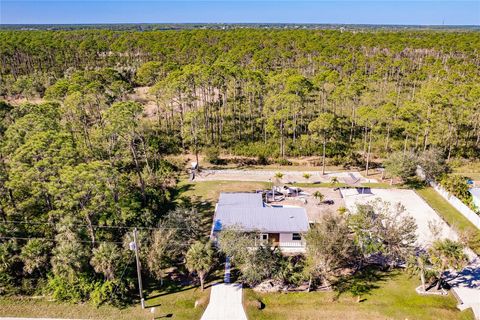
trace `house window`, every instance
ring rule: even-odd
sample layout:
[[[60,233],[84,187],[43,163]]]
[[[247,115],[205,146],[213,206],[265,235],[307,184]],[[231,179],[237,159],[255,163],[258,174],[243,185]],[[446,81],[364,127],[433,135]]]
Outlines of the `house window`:
[[[268,234],[261,234],[261,239],[265,241],[269,240],[268,239]]]
[[[292,240],[301,240],[301,234],[299,233],[293,233],[292,236]]]

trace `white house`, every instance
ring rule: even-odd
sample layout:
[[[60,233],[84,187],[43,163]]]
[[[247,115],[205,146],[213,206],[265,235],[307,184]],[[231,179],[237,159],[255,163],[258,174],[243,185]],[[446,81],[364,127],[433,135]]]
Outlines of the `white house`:
[[[304,208],[280,207],[272,207],[265,205],[262,198],[262,194],[258,193],[221,193],[215,211],[212,229],[212,238],[216,238],[217,234],[227,227],[238,227],[247,232],[256,232],[260,233],[259,243],[268,243],[273,247],[278,247],[283,253],[301,253],[305,252],[305,242],[303,238],[304,234],[308,231],[309,225],[307,215]]]

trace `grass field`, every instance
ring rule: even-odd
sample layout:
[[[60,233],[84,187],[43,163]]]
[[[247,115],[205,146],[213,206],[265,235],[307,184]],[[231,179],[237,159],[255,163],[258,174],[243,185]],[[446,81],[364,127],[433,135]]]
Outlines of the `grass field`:
[[[320,319],[338,320],[359,319],[379,320],[392,319],[404,320],[409,319],[423,319],[428,320],[447,319],[451,320],[460,319],[473,319],[473,314],[470,309],[460,313],[456,307],[456,299],[450,295],[446,297],[434,296],[420,296],[414,290],[420,281],[415,278],[410,278],[405,273],[397,272],[386,277],[367,295],[362,297],[363,301],[358,304],[357,299],[348,294],[343,294],[336,300],[336,293],[328,292],[294,293],[276,293],[260,294],[250,290],[245,290],[244,302],[249,319],[261,320]],[[257,300],[262,301],[266,307],[260,311],[253,302]]]
[[[109,306],[96,307],[89,304],[81,304],[61,303],[40,298],[0,297],[0,315],[14,317],[45,317],[87,319],[124,320],[139,320],[152,319],[155,314],[155,319],[166,318],[180,319],[184,320],[199,319],[205,308],[208,303],[210,289],[206,289],[203,293],[197,288],[187,287],[177,292],[155,292],[150,295],[151,298],[146,300],[147,309],[143,309],[138,305],[120,309]],[[153,315],[148,307],[155,307],[156,311]],[[195,301],[199,300],[199,305],[195,309]]]
[[[190,198],[194,197],[204,201],[208,201],[217,202],[220,192],[252,192],[256,190],[260,190],[270,188],[271,184],[267,182],[237,181],[210,181],[192,182],[187,180],[183,180],[179,182],[180,196]]]

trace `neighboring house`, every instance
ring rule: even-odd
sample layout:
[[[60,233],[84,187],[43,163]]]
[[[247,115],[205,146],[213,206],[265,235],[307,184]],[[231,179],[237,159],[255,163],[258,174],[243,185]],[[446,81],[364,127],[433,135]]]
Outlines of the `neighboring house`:
[[[469,190],[471,194],[473,199],[473,203],[477,209],[480,209],[480,188],[473,188]]]
[[[221,193],[215,211],[212,229],[212,238],[216,239],[218,233],[229,227],[236,227],[246,232],[254,232],[259,233],[258,245],[269,243],[273,247],[278,247],[283,253],[300,253],[305,252],[305,242],[302,236],[308,231],[309,225],[307,215],[304,208],[296,207],[271,207],[264,204],[261,193]]]

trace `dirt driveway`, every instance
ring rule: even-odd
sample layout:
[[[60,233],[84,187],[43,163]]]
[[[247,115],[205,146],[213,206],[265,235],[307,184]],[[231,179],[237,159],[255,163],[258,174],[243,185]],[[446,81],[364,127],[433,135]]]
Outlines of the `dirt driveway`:
[[[262,181],[266,182],[271,181],[278,172],[283,173],[282,182],[287,184],[296,183],[314,183],[331,182],[332,178],[336,177],[340,183],[346,183],[350,184],[355,183],[374,183],[379,182],[375,179],[367,179],[358,172],[328,172],[323,176],[320,171],[289,171],[281,170],[277,171],[267,170],[250,170],[228,169],[215,170],[211,169],[205,169],[198,173],[195,179],[197,181],[227,180],[246,181]],[[303,175],[308,173],[310,176],[307,180]]]

